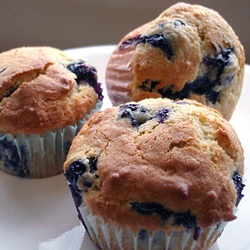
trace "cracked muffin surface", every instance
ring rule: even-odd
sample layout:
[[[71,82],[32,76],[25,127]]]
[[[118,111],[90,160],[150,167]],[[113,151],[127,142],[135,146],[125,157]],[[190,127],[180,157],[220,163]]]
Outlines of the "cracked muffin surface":
[[[97,86],[91,86],[91,81],[96,85],[96,70],[83,61],[80,62],[89,69],[91,69],[92,75],[88,73],[88,78],[79,79],[77,72],[74,72],[72,65],[77,62],[58,49],[48,47],[23,47],[0,53],[0,133],[10,133],[15,136],[20,133],[29,134],[41,134],[45,131],[51,131],[57,128],[75,124],[76,121],[81,119],[93,109],[101,95],[97,90]]]
[[[181,230],[201,227],[206,228],[212,225],[217,225],[221,222],[235,220],[234,208],[242,197],[241,192],[243,188],[242,179],[244,168],[244,158],[241,144],[235,132],[229,123],[215,110],[207,107],[195,101],[185,99],[181,101],[157,98],[123,104],[94,114],[75,138],[72,144],[64,166],[65,175],[75,195],[76,206],[80,207],[82,202],[89,207],[93,214],[104,218],[104,222],[111,222],[123,228],[129,227],[134,231],[143,229],[152,231],[159,230],[171,231],[174,229]]]

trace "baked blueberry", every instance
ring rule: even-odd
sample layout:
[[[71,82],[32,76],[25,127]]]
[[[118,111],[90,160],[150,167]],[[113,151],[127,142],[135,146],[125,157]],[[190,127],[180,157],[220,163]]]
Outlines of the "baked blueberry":
[[[203,63],[212,70],[216,70],[216,81],[220,82],[220,76],[223,72],[224,68],[230,63],[230,57],[233,52],[233,49],[229,47],[230,48],[222,49],[221,52],[213,56],[205,56],[203,59]]]
[[[160,48],[166,55],[169,60],[171,60],[174,54],[173,51],[172,47],[169,40],[162,34],[155,34],[153,35],[148,36],[146,35],[139,38],[138,44],[143,43],[148,43],[155,47]]]
[[[206,75],[202,77],[198,77],[194,82],[190,83],[189,82],[185,84],[185,86],[181,92],[183,92],[179,94],[186,96],[184,97],[187,98],[190,96],[190,92],[192,92],[199,95],[205,95],[207,100],[214,104],[218,101],[219,101],[219,96],[220,92],[215,91],[214,88],[216,84],[208,75],[207,73]]]
[[[189,211],[182,213],[176,213],[169,210],[165,208],[161,204],[153,202],[151,203],[147,203],[133,202],[131,203],[132,209],[133,209],[137,212],[144,215],[151,215],[155,214],[159,216],[163,221],[167,221],[170,217],[173,217],[173,225],[181,225],[189,229],[191,228],[195,228],[197,225],[196,221],[195,216],[192,215],[190,211]]]
[[[131,122],[131,125],[137,127],[144,123],[151,118],[148,113],[148,110],[144,107],[137,104],[132,103],[130,104],[125,104],[120,106],[120,118],[129,118]]]
[[[88,163],[90,170],[88,171],[92,174],[96,174],[97,170],[97,158],[93,157],[90,157],[89,159],[89,163]]]
[[[71,163],[68,169],[66,170],[65,175],[68,182],[76,189],[80,191],[85,191],[85,192],[93,185],[94,181],[98,178],[97,171],[97,158],[93,157],[89,157],[91,158],[87,158],[86,162],[84,162],[80,159],[78,159]],[[77,183],[80,178],[81,186],[77,185]]]
[[[161,81],[156,81],[148,79],[143,82],[142,83],[142,84],[138,86],[142,91],[145,91],[152,92],[155,88],[160,82]]]
[[[167,120],[170,114],[170,109],[168,108],[162,108],[164,109],[160,109],[156,114],[156,117],[159,123],[163,123],[166,119]]]
[[[196,227],[196,223],[195,216],[194,216],[189,212],[191,211],[186,211],[188,212],[180,213],[173,213],[174,220],[174,224],[178,225],[182,225],[187,228],[190,229],[190,228],[194,228]]]
[[[171,216],[171,212],[164,208],[161,204],[153,202],[152,203],[148,203],[132,202],[131,205],[134,210],[139,213],[145,215],[151,215],[156,214],[163,220],[169,220],[167,219]]]
[[[67,69],[68,69],[75,74],[76,74],[77,77],[76,80],[78,83],[79,84],[81,84],[81,81],[84,81],[93,82],[97,80],[97,72],[95,68],[93,67],[87,66],[87,64],[83,61],[79,61],[77,62],[72,63],[68,65],[67,64]]]
[[[66,170],[65,175],[68,182],[72,184],[77,182],[78,176],[79,176],[85,173],[87,169],[86,166],[81,159],[76,159],[78,160],[73,161],[70,165],[68,169]]]
[[[72,63],[68,65],[67,66],[68,71],[69,70],[76,75],[77,78],[76,79],[78,85],[85,84],[86,82],[91,86],[93,87],[95,91],[98,95],[100,100],[104,99],[103,98],[101,84],[97,82],[97,72],[95,68],[86,64],[87,63],[83,61],[80,61]]]
[[[130,103],[132,104],[125,104],[120,106],[120,110],[126,110],[137,111],[140,107],[140,105],[135,103]]]
[[[219,96],[220,92],[214,91],[215,83],[206,75],[202,77],[198,77],[194,82],[187,82],[184,86],[182,90],[178,91],[174,91],[172,85],[159,89],[158,92],[161,96],[165,98],[169,98],[174,100],[179,99],[189,98],[191,93],[197,94],[200,95],[205,95],[207,100],[214,104],[218,101],[219,101]]]

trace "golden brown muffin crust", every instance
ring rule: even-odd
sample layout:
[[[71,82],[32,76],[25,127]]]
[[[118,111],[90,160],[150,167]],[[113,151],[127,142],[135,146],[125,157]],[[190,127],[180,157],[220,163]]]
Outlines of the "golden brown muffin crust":
[[[75,61],[60,50],[48,47],[23,47],[0,53],[0,133],[10,133],[15,136],[19,133],[32,134],[41,134],[47,130],[51,131],[58,127],[62,128],[68,125],[72,125],[95,107],[98,96],[92,87],[85,85],[78,86],[76,82],[76,75],[70,72],[66,67],[69,63]]]
[[[194,5],[183,3],[177,3],[164,11],[157,18],[146,24],[134,30],[124,37],[119,43],[112,54],[108,63],[106,73],[106,82],[108,93],[112,103],[115,105],[130,101],[138,101],[147,98],[167,97],[173,99],[180,99],[187,98],[196,100],[221,112],[224,117],[229,120],[232,115],[239,98],[241,91],[243,82],[245,58],[244,49],[235,33],[228,23],[214,10],[198,5]],[[152,46],[155,38],[150,39],[155,35],[163,35],[166,43],[165,48],[170,53],[167,57],[165,51],[156,46]],[[147,39],[147,36],[149,40],[143,43],[141,39]],[[220,96],[215,98],[216,95]]]
[[[114,222],[123,227],[128,226],[135,230],[145,229],[152,230],[167,229],[172,222],[164,223],[159,215],[154,213],[149,216],[135,211],[131,206],[133,202],[153,204],[158,204],[175,213],[184,213],[189,211],[196,219],[198,226],[205,227],[217,224],[222,221],[229,221],[235,219],[233,212],[236,201],[236,190],[231,176],[236,171],[243,175],[244,161],[243,150],[236,134],[228,122],[217,112],[193,101],[187,100],[183,103],[177,103],[167,99],[147,99],[138,103],[141,110],[148,110],[139,114],[133,111],[135,120],[141,124],[137,126],[131,125],[133,121],[127,114],[130,110],[117,107],[111,108],[92,116],[74,140],[64,166],[66,172],[71,163],[79,159],[86,163],[90,158],[97,158],[97,173],[98,178],[94,178],[92,186],[86,189],[84,185],[86,176],[79,177],[77,184],[79,190],[85,190],[82,194],[84,202],[92,211],[94,215],[100,215],[105,220]],[[159,122],[158,111],[167,108],[168,117],[163,122]]]

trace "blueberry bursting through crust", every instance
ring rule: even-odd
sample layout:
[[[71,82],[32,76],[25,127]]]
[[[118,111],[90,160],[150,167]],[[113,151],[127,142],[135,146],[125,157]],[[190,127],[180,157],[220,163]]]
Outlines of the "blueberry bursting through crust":
[[[148,43],[155,47],[159,48],[164,52],[168,59],[169,60],[171,60],[174,55],[172,47],[170,43],[169,39],[165,38],[166,37],[162,34],[153,34],[155,35],[147,36],[143,36],[139,38],[138,44],[143,43]]]
[[[93,157],[91,157],[87,159],[87,163],[84,163],[81,159],[77,159],[71,163],[69,167],[64,174],[68,182],[69,187],[71,191],[72,195],[78,214],[79,219],[83,224],[87,231],[87,228],[85,224],[80,211],[79,208],[82,203],[82,197],[81,192],[87,192],[88,188],[89,188],[93,185],[94,179],[98,179],[97,170],[97,158]],[[83,184],[83,190],[79,190],[77,183],[79,178],[81,178],[81,184]]]
[[[214,104],[220,100],[220,91],[216,91],[216,87],[224,88],[232,82],[235,76],[236,75],[227,76],[226,80],[222,80],[222,76],[224,73],[224,69],[231,63],[231,59],[234,52],[232,48],[228,48],[226,49],[222,49],[221,52],[213,56],[204,56],[202,61],[199,67],[207,69],[203,73],[203,75],[198,75],[194,82],[186,82],[182,90],[178,91],[174,91],[171,85],[158,90],[159,94],[163,97],[167,97],[174,100],[179,99],[189,98],[191,93],[199,95],[205,95],[206,100]],[[142,89],[145,89],[143,84],[139,87]]]
[[[138,127],[143,124],[149,120],[156,118],[159,124],[160,123],[164,123],[165,119],[166,121],[170,115],[171,111],[171,109],[169,108],[163,108],[157,111],[155,115],[150,115],[149,112],[146,107],[141,106],[138,104],[130,103],[132,104],[128,104],[120,105],[119,109],[120,113],[120,118],[126,118],[130,120],[132,126],[134,127]]]
[[[98,178],[97,171],[97,158],[93,157],[89,157],[91,158],[87,158],[87,163],[85,163],[80,159],[78,159],[72,162],[69,167],[66,171],[65,174],[67,181],[71,184],[76,185],[79,177],[80,177],[84,178],[80,181],[83,183],[84,183],[84,187],[88,188],[91,187],[95,179]]]
[[[128,118],[130,121],[132,126],[138,127],[139,126],[151,118],[146,114],[148,114],[148,110],[145,108],[137,104],[126,104],[121,106],[120,107],[121,114],[120,117],[123,118]]]
[[[72,63],[68,65],[67,66],[68,71],[69,70],[77,76],[76,81],[78,85],[86,84],[87,83],[94,88],[95,92],[98,94],[98,98],[101,100],[103,100],[102,90],[101,85],[98,81],[97,83],[97,72],[95,68],[88,65],[83,61],[79,61],[77,62]]]
[[[147,216],[153,215],[154,214],[158,216],[163,220],[161,221],[167,221],[171,216],[173,219],[173,225],[181,225],[187,228],[188,229],[195,228],[194,235],[194,240],[197,240],[200,234],[201,228],[197,225],[196,220],[196,216],[192,215],[190,211],[187,211],[183,213],[176,213],[172,211],[167,209],[161,204],[154,202],[149,203],[147,202],[131,202],[130,204],[132,209],[138,213]],[[236,190],[237,194],[237,197],[235,205],[236,207],[240,204],[239,203],[243,196],[242,191],[245,185],[244,185],[242,181],[242,177],[240,175],[237,171],[235,171],[232,177]]]
[[[192,82],[186,82],[182,90],[178,91],[173,90],[174,86],[170,84],[167,86],[157,90],[157,91],[163,98],[166,97],[174,100],[179,99],[189,98],[192,93],[199,95],[205,95],[206,100],[214,104],[220,100],[220,91],[216,90],[217,86],[218,88],[223,89],[232,82],[237,72],[235,72],[228,76],[224,80],[223,75],[226,67],[230,67],[232,63],[234,52],[233,48],[229,47],[227,48],[223,48],[219,51],[213,55],[204,55],[199,67],[205,69],[202,75],[198,75],[196,79]],[[128,49],[134,47],[140,44],[149,44],[154,47],[161,49],[165,54],[168,60],[172,60],[174,56],[174,51],[172,47],[170,39],[165,37],[162,33],[154,34],[155,35],[141,36],[139,35],[131,38],[121,43],[119,50]],[[153,92],[156,87],[161,81],[155,80],[147,79],[137,86],[143,91],[149,92]],[[180,20],[176,20],[174,24],[175,27],[182,25],[186,25]]]
[[[133,209],[137,212],[144,215],[150,215],[155,214],[159,216],[163,221],[167,221],[170,217],[173,217],[173,225],[182,225],[188,229],[196,227],[197,225],[195,217],[188,211],[184,213],[176,213],[172,211],[167,209],[162,205],[161,204],[152,202],[153,203],[147,203],[133,202],[131,203],[132,209]]]

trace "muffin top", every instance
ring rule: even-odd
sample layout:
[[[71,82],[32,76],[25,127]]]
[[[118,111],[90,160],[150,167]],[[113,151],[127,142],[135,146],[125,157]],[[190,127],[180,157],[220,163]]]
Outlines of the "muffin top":
[[[70,185],[74,187],[79,196],[92,211],[94,215],[101,215],[105,221],[112,221],[123,227],[128,226],[133,229],[138,230],[142,229],[155,230],[173,228],[179,229],[215,225],[223,221],[229,221],[236,218],[232,210],[237,206],[242,196],[241,192],[244,186],[242,180],[244,165],[243,149],[235,132],[228,122],[218,112],[192,100],[175,101],[168,99],[156,98],[133,102],[110,108],[94,114],[81,130],[72,143],[67,159],[64,165],[65,175]]]
[[[102,99],[101,90],[97,82],[97,76],[95,68],[89,65],[83,60],[75,60],[69,57],[61,51],[55,48],[47,47],[21,47],[0,53],[0,133],[10,133],[15,136],[20,133],[28,134],[41,134],[45,131],[51,131],[57,128],[62,128],[68,125],[73,125],[76,121],[81,119],[95,107],[98,99]]]
[[[111,56],[107,67],[106,76],[106,80],[108,93],[111,100],[114,105],[121,104],[130,100],[137,101],[147,98],[165,97],[176,100],[187,98],[196,100],[206,105],[219,110],[226,119],[230,119],[237,103],[241,92],[243,80],[245,59],[244,49],[234,31],[218,12],[202,6],[182,3],[178,3],[167,9],[155,19],[148,23],[132,31],[122,39]]]

